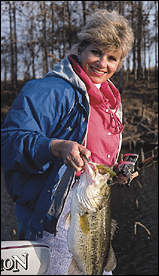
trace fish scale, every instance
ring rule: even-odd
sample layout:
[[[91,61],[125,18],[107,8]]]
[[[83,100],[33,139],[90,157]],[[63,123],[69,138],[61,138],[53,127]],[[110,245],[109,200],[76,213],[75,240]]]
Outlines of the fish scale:
[[[83,275],[102,275],[104,270],[107,263],[113,264],[109,266],[109,270],[113,270],[116,267],[115,258],[110,262],[111,256],[109,253],[111,244],[111,218],[110,201],[111,187],[107,184],[107,180],[111,177],[111,172],[110,168],[106,170],[99,174],[99,165],[97,166],[95,165],[93,169],[90,166],[86,161],[86,166],[85,171],[73,193],[71,205],[71,219],[70,226],[68,230],[68,247],[73,256],[73,260]],[[97,196],[94,199],[92,195]]]

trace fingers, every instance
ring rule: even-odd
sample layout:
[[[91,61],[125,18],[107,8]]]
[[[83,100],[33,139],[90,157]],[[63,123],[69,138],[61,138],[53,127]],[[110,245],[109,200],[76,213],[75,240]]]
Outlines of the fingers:
[[[84,161],[82,157],[83,156],[87,156],[87,158],[89,158],[91,154],[90,151],[89,151],[85,148],[77,143],[76,143],[72,149],[66,157],[65,162],[66,165],[71,166],[75,169],[75,170],[80,171],[83,169],[84,165]]]
[[[73,155],[69,154],[66,156],[66,160],[65,158],[64,163],[68,166],[73,167],[76,171],[80,171],[82,168],[84,164],[83,165],[83,161],[82,163],[77,160],[77,158],[74,158]]]
[[[80,145],[80,153],[82,158],[82,155],[86,156],[87,159],[89,159],[91,155],[91,153],[88,149],[83,146]]]
[[[118,175],[118,183],[123,184],[130,184],[130,183],[133,179],[139,175],[137,171],[136,171],[130,175],[130,179],[127,179],[129,178],[121,174]]]
[[[91,152],[83,146],[77,143],[78,142],[63,140],[53,140],[51,144],[51,149],[52,153],[55,157],[63,159],[64,163],[68,166],[70,166],[74,168],[75,170],[79,171],[83,169],[84,165],[84,161],[82,157],[82,155],[87,156],[85,157],[89,158],[91,154]]]
[[[131,181],[140,174],[136,171],[132,174],[131,173],[130,179]]]

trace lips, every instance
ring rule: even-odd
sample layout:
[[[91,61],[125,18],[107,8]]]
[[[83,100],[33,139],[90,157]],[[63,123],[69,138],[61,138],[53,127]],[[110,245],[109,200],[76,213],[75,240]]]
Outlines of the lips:
[[[91,72],[95,75],[102,76],[108,72],[105,71],[101,71],[95,68],[91,67],[90,66]]]

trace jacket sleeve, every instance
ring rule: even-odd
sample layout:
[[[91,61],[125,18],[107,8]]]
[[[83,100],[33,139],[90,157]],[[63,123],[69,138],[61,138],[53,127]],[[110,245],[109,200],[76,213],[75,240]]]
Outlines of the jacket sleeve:
[[[54,90],[53,92],[50,84],[43,80],[34,80],[27,83],[20,92],[7,115],[2,128],[1,140],[2,142],[2,165],[5,172],[17,170],[16,169],[33,174],[41,173],[45,172],[54,160],[50,150],[50,142],[54,139],[53,135],[61,115],[62,106],[61,101],[61,96]]]

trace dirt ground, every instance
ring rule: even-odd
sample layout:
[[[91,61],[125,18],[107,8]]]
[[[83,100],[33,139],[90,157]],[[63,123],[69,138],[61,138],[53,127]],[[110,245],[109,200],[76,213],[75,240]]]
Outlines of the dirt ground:
[[[1,239],[2,241],[9,240],[16,240],[17,238],[17,225],[15,213],[15,205],[13,201],[10,197],[6,190],[3,174],[2,169],[1,171]]]

